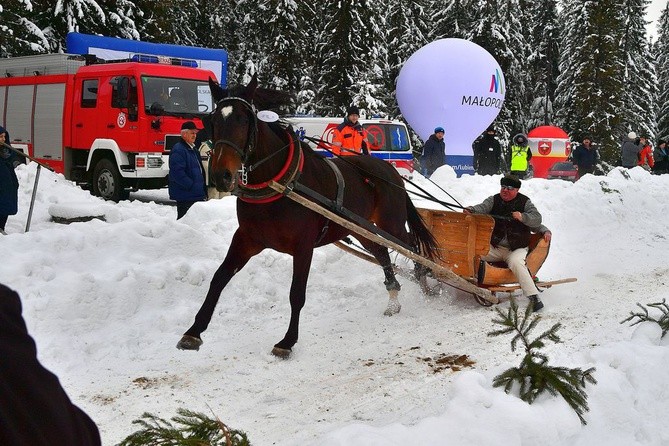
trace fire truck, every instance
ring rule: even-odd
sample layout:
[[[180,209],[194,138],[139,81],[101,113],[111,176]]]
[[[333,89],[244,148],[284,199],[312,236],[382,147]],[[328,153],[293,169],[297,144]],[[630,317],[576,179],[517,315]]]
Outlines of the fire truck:
[[[194,120],[202,128],[201,118],[213,110],[208,78],[217,79],[212,71],[198,68],[195,61],[155,56],[137,55],[123,61],[103,61],[93,55],[49,54],[42,55],[0,59],[0,122],[10,133],[12,144],[103,199],[118,201],[127,198],[130,190],[160,188],[168,185],[168,152],[179,139],[182,122]]]

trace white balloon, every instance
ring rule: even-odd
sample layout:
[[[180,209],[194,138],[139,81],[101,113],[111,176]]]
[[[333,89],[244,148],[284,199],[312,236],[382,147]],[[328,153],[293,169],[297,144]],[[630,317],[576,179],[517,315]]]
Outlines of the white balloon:
[[[417,134],[425,141],[433,134],[436,127],[444,127],[445,132],[444,138],[448,162],[461,172],[471,170],[472,143],[495,119],[502,107],[506,88],[503,74],[499,65],[492,55],[479,45],[463,39],[448,38],[435,41],[419,49],[405,63],[398,76],[396,92],[398,104],[404,117]],[[458,165],[462,162],[469,163],[469,167]]]

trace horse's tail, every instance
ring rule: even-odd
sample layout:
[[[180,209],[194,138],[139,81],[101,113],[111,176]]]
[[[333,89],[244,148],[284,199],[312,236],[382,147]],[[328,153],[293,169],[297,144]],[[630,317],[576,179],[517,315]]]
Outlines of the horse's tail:
[[[409,228],[409,232],[413,239],[413,244],[419,249],[419,253],[431,260],[433,260],[439,256],[437,249],[438,247],[438,243],[428,228],[407,193],[406,196],[407,221]]]

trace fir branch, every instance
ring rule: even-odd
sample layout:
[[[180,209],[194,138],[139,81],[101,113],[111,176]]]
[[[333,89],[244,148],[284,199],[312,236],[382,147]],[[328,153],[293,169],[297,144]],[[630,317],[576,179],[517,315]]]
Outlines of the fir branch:
[[[663,302],[649,303],[647,306],[661,311],[662,315],[658,318],[655,318],[650,315],[647,308],[638,303],[636,304],[641,310],[641,312],[634,312],[630,311],[630,316],[620,322],[621,324],[627,322],[634,321],[629,325],[633,326],[646,321],[657,323],[662,329],[662,333],[661,337],[664,337],[667,332],[669,332],[669,306],[666,302],[666,298],[661,301]]]
[[[557,333],[562,324],[557,323],[534,339],[530,340],[530,332],[535,329],[540,319],[538,315],[532,316],[532,308],[529,304],[520,318],[518,314],[518,304],[512,298],[509,310],[505,313],[497,307],[496,311],[500,317],[492,321],[505,328],[489,332],[488,336],[516,333],[511,341],[511,348],[514,352],[519,341],[525,347],[525,355],[522,360],[520,366],[511,368],[501,373],[493,379],[493,387],[504,387],[505,393],[510,393],[514,386],[518,384],[518,395],[522,400],[532,404],[538,396],[545,392],[553,396],[561,396],[577,414],[582,424],[587,424],[583,414],[589,410],[585,388],[586,383],[597,384],[593,374],[596,369],[590,368],[584,371],[579,368],[553,367],[549,365],[547,355],[539,351],[549,341],[556,343],[562,342]]]
[[[239,446],[251,446],[245,433],[241,431],[230,429],[217,418],[213,419],[203,414],[181,408],[176,410],[178,415],[171,418],[171,422],[150,413],[144,413],[140,419],[134,420],[133,424],[138,424],[141,428],[123,440],[118,446]],[[173,423],[180,425],[176,427]]]

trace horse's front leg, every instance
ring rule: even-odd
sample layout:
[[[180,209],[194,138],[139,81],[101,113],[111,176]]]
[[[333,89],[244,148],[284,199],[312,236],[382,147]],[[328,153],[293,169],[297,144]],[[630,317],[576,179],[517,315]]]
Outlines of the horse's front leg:
[[[272,353],[276,356],[283,358],[288,358],[292,348],[298,340],[298,336],[300,312],[305,303],[306,287],[312,259],[313,255],[313,248],[311,247],[302,252],[293,255],[293,277],[290,292],[291,317],[288,329],[283,339],[274,346]]]
[[[201,338],[201,333],[207,329],[222,291],[234,275],[244,267],[250,258],[262,251],[262,247],[237,230],[234,235],[228,252],[223,262],[215,273],[212,279],[204,302],[196,315],[194,323],[184,334],[181,339],[177,344],[177,349],[188,350],[199,350],[200,346],[203,342]]]

